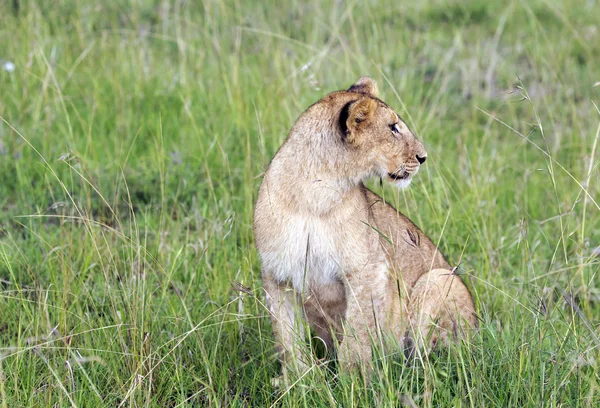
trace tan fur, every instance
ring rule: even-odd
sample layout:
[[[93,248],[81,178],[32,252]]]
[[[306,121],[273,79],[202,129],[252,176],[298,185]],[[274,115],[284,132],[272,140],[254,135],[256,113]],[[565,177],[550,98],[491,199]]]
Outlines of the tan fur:
[[[392,335],[399,343],[407,333],[420,346],[442,342],[476,325],[473,301],[467,289],[435,246],[411,221],[363,185],[362,180],[376,176],[386,178],[403,187],[407,186],[426,156],[425,149],[395,112],[377,97],[377,86],[371,78],[363,77],[348,90],[331,93],[310,107],[299,118],[265,173],[255,208],[254,227],[256,245],[261,258],[262,279],[275,333],[286,367],[304,370],[311,362],[304,350],[304,318],[329,347],[341,341],[337,356],[344,367],[350,367],[360,362],[370,365],[372,341],[383,335]]]

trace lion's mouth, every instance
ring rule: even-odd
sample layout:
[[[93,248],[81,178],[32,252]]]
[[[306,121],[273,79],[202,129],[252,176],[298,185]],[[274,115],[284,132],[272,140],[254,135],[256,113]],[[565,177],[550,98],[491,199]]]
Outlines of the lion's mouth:
[[[388,173],[388,177],[389,177],[394,180],[402,180],[407,179],[410,175],[408,172],[404,171],[400,173]]]

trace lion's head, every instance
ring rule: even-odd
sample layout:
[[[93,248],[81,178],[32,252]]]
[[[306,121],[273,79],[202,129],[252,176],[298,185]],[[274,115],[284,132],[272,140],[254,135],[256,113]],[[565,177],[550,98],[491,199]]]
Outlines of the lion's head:
[[[427,158],[427,153],[423,145],[413,134],[397,113],[382,101],[377,98],[378,89],[374,80],[368,77],[362,77],[346,91],[355,94],[352,100],[344,105],[339,115],[339,125],[343,135],[343,139],[350,149],[354,149],[360,166],[367,169],[366,177],[376,175],[390,180],[399,187],[405,187],[409,185],[412,178]]]

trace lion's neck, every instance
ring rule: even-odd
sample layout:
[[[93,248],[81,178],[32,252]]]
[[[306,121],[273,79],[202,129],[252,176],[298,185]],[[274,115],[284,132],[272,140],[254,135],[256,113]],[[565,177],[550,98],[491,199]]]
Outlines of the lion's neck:
[[[329,143],[325,140],[309,140],[301,141],[290,139],[278,154],[277,160],[273,162],[271,174],[274,184],[282,187],[280,193],[288,196],[289,205],[299,212],[308,212],[315,215],[324,215],[332,212],[350,197],[358,193],[365,175],[355,171],[351,158],[341,145]]]

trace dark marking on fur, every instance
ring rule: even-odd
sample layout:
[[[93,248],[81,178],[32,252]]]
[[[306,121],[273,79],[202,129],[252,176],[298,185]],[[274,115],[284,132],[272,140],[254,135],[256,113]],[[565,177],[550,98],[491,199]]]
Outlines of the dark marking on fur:
[[[406,230],[410,239],[414,245],[415,247],[420,246],[420,237],[418,233],[419,232],[414,232],[407,228]]]

